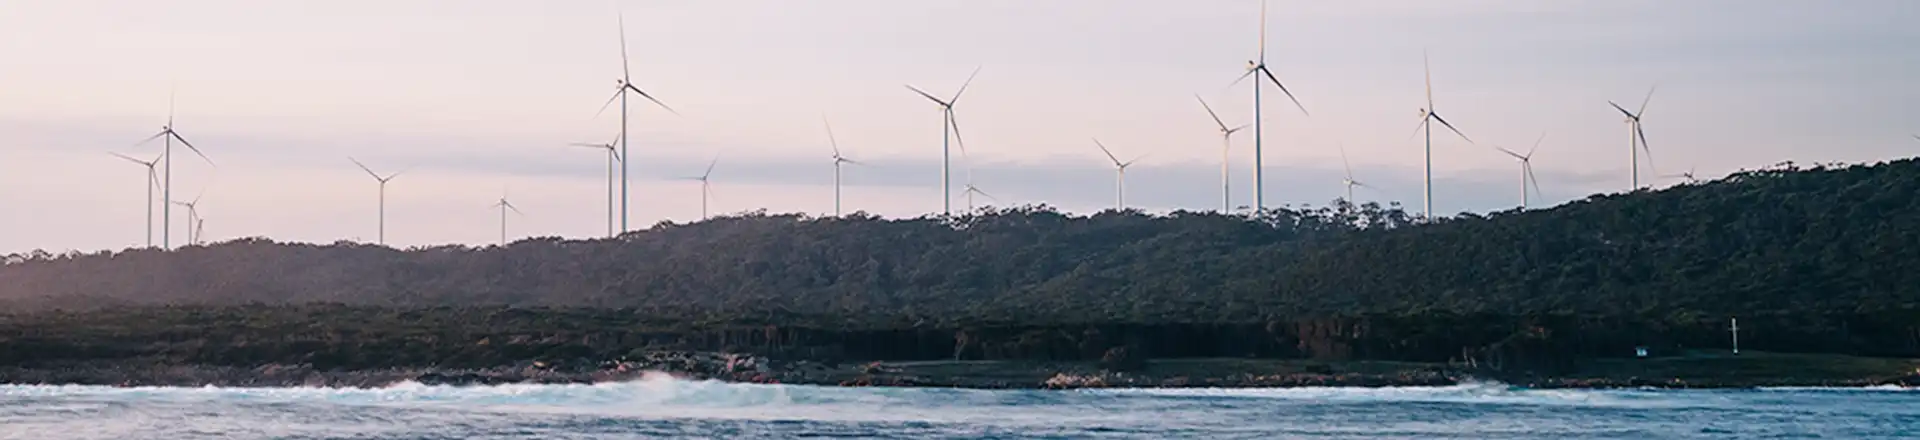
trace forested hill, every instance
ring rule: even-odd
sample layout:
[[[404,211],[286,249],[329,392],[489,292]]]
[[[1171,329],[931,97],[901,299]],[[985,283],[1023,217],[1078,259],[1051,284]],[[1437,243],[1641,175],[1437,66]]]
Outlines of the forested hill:
[[[1021,208],[953,218],[886,219],[748,215],[683,225],[667,224],[612,240],[529,239],[498,248],[439,247],[404,250],[357,244],[307,245],[248,239],[165,252],[146,250],[89,254],[8,256],[0,271],[0,301],[13,308],[74,308],[138,304],[337,303],[399,306],[540,305],[622,308],[756,320],[792,315],[869,322],[1255,322],[1275,316],[1452,313],[1619,315],[1849,313],[1920,309],[1920,164],[1911,159],[1867,166],[1768,169],[1662,190],[1591,198],[1544,210],[1461,216],[1420,224],[1395,207],[1338,205],[1303,211],[1276,211],[1253,217],[1205,213],[1065,215],[1045,208]]]

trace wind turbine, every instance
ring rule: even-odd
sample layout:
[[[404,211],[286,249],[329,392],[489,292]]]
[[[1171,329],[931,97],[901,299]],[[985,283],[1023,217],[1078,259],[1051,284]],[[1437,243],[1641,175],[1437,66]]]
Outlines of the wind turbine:
[[[624,15],[622,12],[618,17],[622,75],[616,82],[616,91],[595,115],[602,113],[616,100],[620,101],[621,119],[621,126],[619,142],[619,157],[623,158],[620,162],[620,232],[628,231],[629,201],[629,183],[628,172],[630,165],[623,159],[631,157],[628,150],[629,112],[627,97],[629,92],[645,98],[674,115],[679,115],[676,111],[651,95],[632,84],[624,31]]]
[[[204,194],[204,189],[201,194],[196,196],[192,201],[187,202],[171,201],[171,203],[185,207],[187,209],[188,221],[187,219],[188,230],[187,245],[193,245],[198,244],[199,237],[197,232],[200,228],[201,222],[197,209],[198,204]]]
[[[1607,102],[1625,115],[1630,131],[1631,189],[1635,190],[1639,189],[1638,174],[1639,153],[1644,150],[1647,154],[1650,170],[1654,170],[1651,153],[1646,141],[1642,127],[1642,117],[1655,88],[1651,88],[1638,111],[1630,111],[1612,101]]]
[[[1674,178],[1683,179],[1688,183],[1699,182],[1694,173],[1694,168],[1690,167],[1687,171],[1681,173],[1661,175],[1660,178]]]
[[[1523,155],[1502,147],[1496,146],[1494,148],[1516,159],[1521,166],[1522,171],[1521,178],[1521,210],[1527,209],[1529,203],[1528,185],[1530,181],[1535,194],[1541,194],[1534,174],[1531,167],[1531,158],[1547,134],[1543,133],[1533,146]]]
[[[709,212],[708,207],[710,196],[710,179],[712,171],[717,164],[718,155],[715,156],[701,176],[684,178],[682,180],[699,181],[701,185],[701,208],[702,215],[701,219],[705,220],[709,218]]]
[[[156,166],[164,157],[157,157],[152,160],[142,160],[118,153],[108,152],[112,155],[145,167],[147,171],[147,188],[146,195],[147,199],[146,206],[146,247],[152,247],[153,231],[153,197],[158,180]]]
[[[384,210],[385,190],[387,183],[405,171],[400,171],[389,174],[384,177],[376,173],[362,163],[349,156],[349,160],[372,177],[378,182],[378,192],[379,196],[378,213],[378,243],[384,246]]]
[[[525,214],[512,204],[508,200],[504,194],[493,206],[500,208],[500,242],[503,247],[508,244],[507,237],[507,214],[509,210],[516,214],[525,216]]]
[[[1433,214],[1432,193],[1432,149],[1431,122],[1438,122],[1472,145],[1473,141],[1439,115],[1436,111],[1432,95],[1430,61],[1423,50],[1423,66],[1425,76],[1427,107],[1420,109],[1421,121],[1414,134],[1425,133],[1424,213],[1427,218],[1431,219]]]
[[[1229,155],[1232,135],[1247,127],[1246,123],[1237,127],[1229,128],[1197,93],[1196,98],[1203,106],[1218,126],[1223,141],[1222,150],[1221,175],[1222,194],[1222,207],[1220,212],[1225,213],[1230,212],[1231,204],[1230,179],[1229,173],[1230,161]]]
[[[624,163],[624,159],[620,154],[617,147],[619,139],[602,144],[582,143],[569,144],[578,147],[584,147],[605,150],[607,157],[607,229],[610,237],[617,237],[616,227],[615,192],[615,163]]]
[[[1094,138],[1093,141],[1100,149],[1112,162],[1116,168],[1116,211],[1125,211],[1124,196],[1125,172],[1127,168],[1145,156],[1144,154],[1131,160],[1124,162],[1119,161],[1104,144]]]
[[[1372,188],[1372,186],[1362,182],[1355,180],[1346,151],[1343,144],[1339,146],[1343,161],[1343,165],[1345,170],[1345,176],[1342,181],[1346,191],[1346,202],[1350,205],[1356,204],[1353,193],[1353,187],[1359,187]]]
[[[163,170],[162,199],[171,201],[171,170],[173,162],[171,154],[172,142],[178,141],[209,164],[213,165],[211,159],[182,137],[174,129],[174,121],[173,100],[170,95],[169,104],[169,110],[167,122],[162,128],[160,132],[142,141],[136,145],[145,143],[155,139],[162,139],[164,144],[162,155],[166,164]],[[170,204],[162,206],[162,249],[170,248],[170,233],[171,227]],[[193,225],[189,223],[189,233]]]
[[[1254,173],[1255,177],[1255,211],[1264,210],[1263,133],[1264,121],[1262,115],[1263,102],[1261,96],[1262,84],[1256,77],[1253,84],[1255,153]],[[1261,3],[1259,52],[1257,60],[1248,60],[1246,70],[1233,84],[1235,85],[1249,77],[1259,74],[1268,80],[1287,96],[1304,115],[1311,116],[1301,103],[1277,78],[1266,65],[1265,58],[1266,28],[1266,1]]]
[[[943,100],[935,96],[909,84],[907,88],[939,105],[943,114],[942,185],[941,193],[945,193],[951,189],[950,162],[950,141],[958,141],[963,155],[965,155],[964,141],[961,137],[954,111],[954,106],[980,70],[979,66],[973,72],[951,98]],[[943,197],[943,209],[946,214],[951,214],[951,201],[949,197]]]
[[[841,176],[842,172],[841,168],[842,164],[850,163],[857,165],[865,165],[864,163],[845,157],[837,147],[837,142],[832,131],[830,121],[829,123],[823,115],[823,122],[833,150],[834,180],[834,215],[837,217],[842,215],[841,192]]]

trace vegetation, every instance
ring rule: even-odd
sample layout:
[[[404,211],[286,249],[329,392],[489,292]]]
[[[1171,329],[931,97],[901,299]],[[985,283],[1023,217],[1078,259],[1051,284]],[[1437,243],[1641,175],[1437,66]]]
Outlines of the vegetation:
[[[741,348],[875,359],[1099,359],[1114,347],[1133,347],[1126,362],[1172,356],[1247,356],[1491,362],[1555,369],[1556,359],[1625,355],[1637,344],[1663,351],[1727,345],[1726,318],[1740,316],[1745,348],[1920,358],[1920,162],[1904,160],[1868,166],[1777,167],[1659,191],[1593,197],[1550,209],[1421,220],[1393,206],[1346,204],[1249,214],[1111,212],[1075,217],[1041,206],[986,211],[966,216],[888,220],[862,214],[839,219],[757,213],[682,225],[670,224],[603,240],[528,239],[505,246],[396,249],[353,243],[314,245],[247,239],[177,250],[11,255],[0,266],[0,302],[16,314],[0,318],[0,363],[71,357],[150,357],[217,363],[302,361],[347,367],[386,363],[455,364],[541,357],[608,356],[643,347]]]

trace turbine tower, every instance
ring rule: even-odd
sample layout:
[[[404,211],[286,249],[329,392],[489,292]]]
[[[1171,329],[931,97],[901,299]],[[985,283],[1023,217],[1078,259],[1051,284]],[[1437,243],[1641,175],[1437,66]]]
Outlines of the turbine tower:
[[[167,122],[162,128],[160,132],[138,143],[143,144],[155,139],[162,139],[164,145],[162,154],[165,164],[163,168],[162,199],[171,201],[171,170],[173,163],[171,153],[172,143],[177,141],[211,165],[213,165],[211,159],[182,137],[174,129],[174,121],[173,100],[170,95],[169,104],[169,110]],[[162,250],[170,248],[171,204],[164,204],[162,208]],[[189,233],[194,225],[189,223]]]
[[[158,181],[156,167],[163,157],[157,157],[152,160],[141,160],[123,154],[110,152],[109,154],[145,167],[147,172],[146,211],[146,246],[150,248],[153,244],[153,197]]]
[[[507,200],[505,194],[492,206],[500,208],[500,242],[503,247],[508,244],[507,237],[507,214],[509,210],[518,215],[526,215]]]
[[[942,170],[941,175],[942,187],[941,191],[943,195],[951,189],[950,162],[950,140],[959,143],[963,155],[965,155],[964,141],[961,136],[954,111],[954,106],[980,70],[979,66],[973,72],[951,98],[943,100],[909,84],[905,86],[918,94],[936,103],[941,109],[943,120]],[[951,199],[943,196],[943,210],[946,214],[951,215]]]
[[[624,162],[624,158],[622,158],[617,147],[619,139],[614,140],[603,144],[581,143],[572,143],[571,146],[592,148],[606,151],[607,158],[607,232],[610,237],[617,237],[616,226],[615,193],[616,172],[615,165]]]
[[[836,217],[843,215],[842,213],[841,192],[841,186],[842,164],[866,165],[864,163],[845,157],[837,147],[837,141],[834,136],[830,121],[829,123],[823,115],[823,122],[833,150],[834,182],[834,213]]]
[[[1263,102],[1261,96],[1262,85],[1259,79],[1255,77],[1253,87],[1254,119],[1253,125],[1255,139],[1254,160],[1255,189],[1255,211],[1264,210],[1263,131],[1264,120],[1262,116]],[[1293,94],[1281,83],[1268,67],[1265,61],[1266,25],[1266,2],[1262,0],[1260,16],[1259,51],[1257,60],[1248,60],[1246,70],[1233,84],[1235,85],[1249,77],[1258,74],[1267,79],[1288,97],[1303,114],[1310,117],[1309,113]]]
[[[628,231],[629,204],[629,164],[624,158],[630,158],[628,134],[629,128],[629,109],[627,97],[629,92],[636,94],[652,102],[672,114],[679,115],[676,111],[648,93],[633,85],[631,78],[624,32],[624,15],[622,12],[618,17],[622,73],[622,77],[616,80],[616,91],[595,115],[602,113],[616,100],[620,102],[621,120],[619,143],[621,161],[620,180],[620,232]]]
[[[378,218],[377,222],[378,228],[378,244],[384,245],[384,213],[385,189],[390,180],[405,172],[401,171],[392,173],[383,177],[373,171],[368,167],[356,159],[349,157],[349,160],[372,177],[378,182]]]
[[[1124,162],[1119,161],[1104,144],[1094,138],[1093,141],[1100,149],[1112,162],[1116,168],[1116,211],[1125,211],[1124,195],[1125,173],[1127,168],[1145,156],[1144,154],[1131,160]]]
[[[1427,107],[1420,109],[1421,121],[1414,135],[1425,134],[1425,165],[1424,188],[1424,217],[1431,219],[1433,215],[1432,190],[1432,149],[1431,122],[1438,122],[1467,142],[1473,144],[1471,140],[1437,113],[1432,95],[1430,64],[1424,51],[1423,54],[1423,66],[1425,76]]]
[[[1517,160],[1521,166],[1521,180],[1520,191],[1522,195],[1520,209],[1525,210],[1529,205],[1528,185],[1531,183],[1534,194],[1542,194],[1538,187],[1537,180],[1532,170],[1531,159],[1546,136],[1544,132],[1533,146],[1523,155],[1502,147],[1494,146],[1497,150]]]
[[[1232,135],[1249,126],[1245,124],[1235,127],[1229,128],[1197,93],[1196,98],[1203,106],[1218,126],[1222,138],[1221,185],[1221,194],[1222,198],[1221,213],[1231,212],[1231,198],[1229,168],[1230,164],[1230,149]]]
[[[710,178],[715,166],[717,165],[718,156],[716,155],[701,176],[684,178],[682,180],[698,181],[701,185],[701,219],[705,220],[709,218],[709,212],[708,208],[710,196]]]
[[[1647,144],[1642,127],[1642,119],[1647,105],[1655,89],[1651,87],[1638,111],[1630,111],[1611,101],[1607,102],[1612,106],[1624,114],[1630,131],[1630,158],[1631,164],[1630,168],[1631,190],[1637,190],[1641,187],[1638,181],[1638,165],[1640,161],[1638,154],[1645,150],[1650,170],[1655,170],[1653,165],[1652,156]]]
[[[1345,175],[1341,183],[1345,186],[1346,196],[1345,201],[1350,205],[1356,205],[1353,193],[1353,187],[1359,187],[1372,188],[1372,186],[1359,181],[1355,180],[1344,145],[1339,146],[1342,157]]]

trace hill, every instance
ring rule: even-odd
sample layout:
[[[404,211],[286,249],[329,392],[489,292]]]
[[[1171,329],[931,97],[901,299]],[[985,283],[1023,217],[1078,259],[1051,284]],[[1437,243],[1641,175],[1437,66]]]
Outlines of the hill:
[[[1244,216],[1186,212],[1158,215],[1120,211],[1077,217],[1034,206],[960,216],[890,220],[864,215],[836,218],[754,214],[687,224],[664,224],[609,240],[541,238],[482,248],[451,246],[400,250],[360,244],[311,245],[247,239],[181,249],[9,256],[0,270],[0,300],[21,314],[60,309],[68,326],[76,315],[191,324],[193,315],[238,320],[258,312],[302,323],[329,312],[375,316],[382,326],[417,328],[419,319],[391,318],[397,310],[439,310],[445,325],[484,321],[509,306],[595,316],[589,322],[512,327],[533,334],[650,331],[678,334],[680,343],[701,346],[828,346],[877,358],[1096,358],[1105,346],[1125,344],[1159,356],[1249,355],[1436,360],[1527,353],[1527,359],[1621,354],[1633,345],[1680,348],[1725,346],[1727,317],[1738,316],[1753,348],[1920,357],[1920,162],[1910,159],[1872,165],[1771,168],[1661,190],[1597,196],[1548,209],[1420,220],[1393,206],[1345,204]],[[495,328],[460,329],[457,337],[483,337]],[[57,325],[29,315],[9,322]],[[589,351],[619,352],[626,346],[587,347]]]

